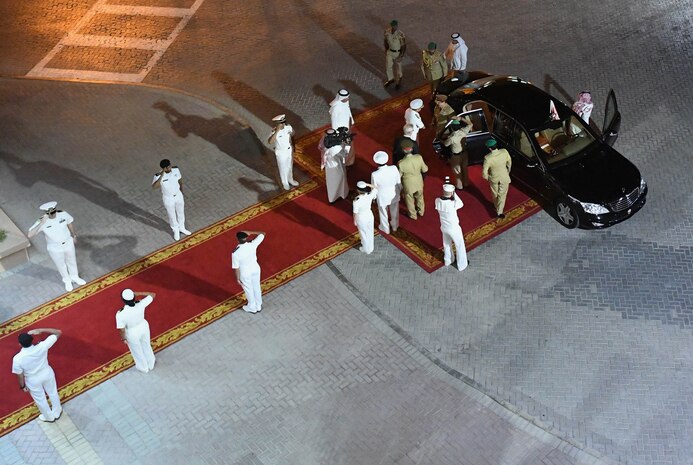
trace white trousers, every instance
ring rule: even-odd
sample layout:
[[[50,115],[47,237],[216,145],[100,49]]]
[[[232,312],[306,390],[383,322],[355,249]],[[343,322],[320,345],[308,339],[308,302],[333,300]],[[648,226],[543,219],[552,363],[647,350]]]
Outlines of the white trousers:
[[[413,130],[412,128],[411,133],[408,137],[412,140],[415,141],[417,141],[418,133],[420,129],[416,126],[413,126]]]
[[[51,421],[58,416],[61,410],[61,404],[59,396],[54,371],[49,365],[48,367],[35,374],[25,377],[25,382],[33,399],[42,415],[49,421]],[[52,410],[47,400],[46,393],[50,399]]]
[[[184,198],[182,192],[174,195],[164,195],[162,198],[169,220],[170,226],[174,232],[180,231],[185,228]]]
[[[69,238],[64,244],[48,244],[47,249],[48,253],[58,270],[64,283],[70,283],[76,279],[79,279],[74,243],[73,239]]]
[[[248,307],[252,310],[261,310],[262,304],[262,294],[260,281],[261,279],[261,272],[258,266],[257,270],[240,274],[240,281],[248,302]]]
[[[374,248],[374,217],[371,213],[370,215],[359,215],[359,219],[357,222],[357,229],[358,229],[361,241],[361,246],[364,253],[369,254],[373,252]]]
[[[464,270],[468,265],[466,250],[463,233],[460,226],[458,226],[449,228],[441,229],[443,240],[444,258],[444,262],[446,266],[450,265],[453,261],[452,256],[452,248],[454,243],[456,254],[457,267],[459,271]]]
[[[140,371],[147,372],[153,369],[155,364],[155,356],[151,345],[150,330],[148,323],[145,319],[143,322],[132,328],[126,329],[126,339],[132,356],[135,362],[135,368]]]
[[[394,230],[398,229],[399,221],[399,208],[400,196],[396,195],[389,204],[382,204],[378,203],[379,217],[380,222],[379,227],[380,230],[388,234],[390,233],[390,227]],[[388,220],[388,210],[389,212],[389,223]]]
[[[295,183],[293,175],[293,155],[292,157],[293,149],[277,151],[275,152],[280,179],[283,188],[286,190],[290,190],[290,183]]]

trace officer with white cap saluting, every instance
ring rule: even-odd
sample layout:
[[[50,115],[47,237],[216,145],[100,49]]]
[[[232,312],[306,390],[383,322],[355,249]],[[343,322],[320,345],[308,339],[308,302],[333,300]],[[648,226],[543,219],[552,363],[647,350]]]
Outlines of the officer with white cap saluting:
[[[389,234],[392,226],[392,231],[397,232],[399,221],[399,209],[400,193],[402,188],[401,181],[401,176],[397,167],[387,164],[389,156],[385,151],[379,151],[374,154],[373,159],[376,164],[379,165],[378,169],[372,173],[371,179],[371,183],[377,190],[376,202],[378,206],[380,221],[379,229],[384,233]],[[388,220],[388,210],[390,219]]]
[[[372,210],[372,204],[378,192],[374,186],[363,181],[357,182],[357,190],[358,194],[353,203],[353,207],[354,223],[357,227],[361,241],[361,246],[359,250],[367,254],[371,254],[374,249],[374,216]]]
[[[146,307],[152,303],[156,294],[151,292],[135,292],[130,289],[124,289],[121,293],[122,300],[125,305],[116,313],[116,327],[120,333],[121,340],[128,345],[135,363],[135,368],[142,372],[147,372],[153,370],[155,363],[155,356],[151,345],[149,324],[145,318],[145,313]],[[136,300],[137,297],[145,297],[141,300]]]
[[[181,173],[178,167],[171,164],[170,160],[163,158],[160,162],[161,171],[154,175],[152,183],[152,189],[160,188],[162,193],[162,198],[169,220],[175,241],[180,239],[180,232],[190,236],[191,232],[185,228],[185,202],[183,192],[183,182]]]
[[[463,207],[463,202],[455,192],[455,186],[449,183],[449,178],[446,178],[446,182],[443,186],[443,195],[435,199],[435,207],[439,214],[443,241],[444,257],[444,262],[445,266],[450,266],[453,262],[452,248],[454,244],[456,255],[456,261],[458,270],[462,272],[468,265],[466,250],[463,233],[460,226],[457,211]]]
[[[416,99],[411,101],[409,107],[405,112],[405,123],[413,126],[412,134],[410,136],[412,140],[416,141],[418,137],[418,133],[420,129],[424,129],[425,127],[419,113],[423,108],[424,104],[422,99]]]
[[[274,146],[279,174],[282,186],[285,190],[289,190],[293,186],[297,186],[298,182],[293,178],[293,142],[292,137],[294,133],[292,126],[286,123],[286,114],[280,114],[271,119],[277,123],[272,132],[268,140],[269,144]]]
[[[74,246],[76,239],[76,234],[73,225],[74,218],[65,211],[57,210],[57,202],[51,201],[38,207],[46,213],[32,225],[28,232],[28,238],[32,238],[40,232],[45,234],[48,254],[55,264],[62,278],[66,291],[73,291],[73,284],[84,285],[85,281],[79,277]]]

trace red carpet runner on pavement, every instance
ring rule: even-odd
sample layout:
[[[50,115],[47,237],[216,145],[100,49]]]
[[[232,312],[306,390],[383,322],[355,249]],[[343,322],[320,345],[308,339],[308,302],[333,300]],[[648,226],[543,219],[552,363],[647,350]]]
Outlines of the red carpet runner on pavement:
[[[321,135],[319,130],[297,141],[296,162],[314,178],[292,190],[263,203],[255,205],[37,308],[2,324],[0,334],[0,360],[7,371],[0,379],[0,437],[39,415],[29,395],[19,390],[15,376],[10,373],[11,359],[19,350],[17,334],[30,328],[53,327],[63,330],[63,335],[50,352],[49,360],[55,371],[62,399],[66,401],[133,365],[127,346],[121,342],[115,326],[115,313],[121,305],[120,292],[127,287],[140,291],[157,292],[157,298],[147,311],[155,350],[159,350],[198,330],[240,307],[245,302],[240,287],[235,281],[230,264],[230,255],[236,244],[235,233],[238,229],[267,231],[267,238],[257,252],[262,268],[263,293],[270,291],[344,252],[359,242],[351,213],[351,203],[343,200],[329,206],[319,166],[319,153],[316,147]],[[424,220],[412,221],[405,217],[396,236],[387,238],[429,272],[441,266],[442,248],[437,214],[431,205],[439,190],[446,168],[431,152],[430,142],[423,136],[421,146],[433,174],[426,179],[427,212]],[[351,187],[359,179],[369,179],[373,168],[371,155],[382,147],[389,152],[392,141],[401,129],[404,109],[411,98],[423,95],[424,89],[418,89],[357,116],[359,161],[349,171]],[[468,248],[472,248],[537,211],[539,206],[518,191],[510,190],[507,217],[503,222],[492,220],[487,189],[477,174],[473,175],[478,191],[461,195],[466,205],[461,215]]]

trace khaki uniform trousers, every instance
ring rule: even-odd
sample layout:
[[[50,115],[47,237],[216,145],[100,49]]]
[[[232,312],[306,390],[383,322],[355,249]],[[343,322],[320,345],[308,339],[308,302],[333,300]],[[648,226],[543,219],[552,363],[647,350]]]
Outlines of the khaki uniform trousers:
[[[424,197],[423,188],[419,190],[415,191],[409,191],[405,189],[405,193],[404,198],[405,202],[410,218],[415,219],[417,218],[417,212],[419,216],[423,216],[425,211]]]
[[[509,183],[505,182],[489,182],[492,194],[494,201],[494,206],[496,210],[497,214],[502,214],[504,210]]]
[[[458,189],[462,189],[465,187],[469,186],[468,169],[468,153],[465,149],[464,151],[458,154],[453,154],[450,159],[450,165],[455,175],[455,187]]]
[[[393,81],[391,80],[400,81],[402,78],[402,70],[401,59],[399,59],[400,51],[394,52],[388,49],[386,53],[386,72],[388,81]]]

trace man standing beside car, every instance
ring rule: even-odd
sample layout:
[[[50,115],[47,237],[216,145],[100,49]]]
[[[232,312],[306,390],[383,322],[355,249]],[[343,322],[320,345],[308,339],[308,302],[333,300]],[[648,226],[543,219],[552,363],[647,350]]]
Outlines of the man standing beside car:
[[[512,163],[511,158],[507,150],[497,148],[497,142],[494,138],[490,138],[485,145],[490,151],[484,158],[482,173],[482,177],[488,181],[494,201],[494,206],[497,213],[497,217],[502,219],[506,217],[503,212],[510,180],[510,172]]]

